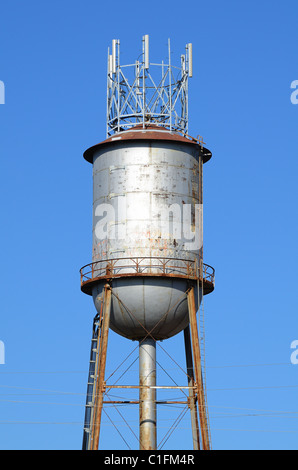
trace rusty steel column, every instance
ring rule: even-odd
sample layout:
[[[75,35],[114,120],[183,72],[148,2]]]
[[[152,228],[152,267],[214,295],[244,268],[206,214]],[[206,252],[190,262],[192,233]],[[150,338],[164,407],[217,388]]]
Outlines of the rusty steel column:
[[[104,301],[102,322],[99,342],[100,340],[98,355],[99,353],[97,375],[95,395],[94,414],[92,431],[91,438],[91,446],[90,450],[98,450],[101,419],[103,400],[105,381],[104,383],[106,362],[108,337],[110,321],[111,299],[112,290],[109,284],[106,284],[104,288]]]
[[[139,432],[140,450],[156,450],[157,443],[156,440],[156,389],[151,387],[156,387],[156,341],[151,338],[147,338],[139,342],[139,384],[140,388],[139,397],[139,413],[140,425]]]
[[[196,385],[197,396],[199,411],[202,445],[202,450],[210,450],[210,446],[206,408],[204,389],[202,377],[201,358],[196,313],[195,297],[194,292],[194,287],[192,286],[189,290],[187,295],[188,299],[189,318],[190,322],[194,366]]]
[[[193,450],[200,450],[200,433],[199,429],[197,409],[195,393],[193,388],[189,388],[189,405],[191,417],[191,421],[193,441]],[[190,330],[189,325],[184,329],[184,334],[185,350],[187,371],[188,383],[188,387],[194,387],[195,383],[193,365],[191,340],[190,335]]]

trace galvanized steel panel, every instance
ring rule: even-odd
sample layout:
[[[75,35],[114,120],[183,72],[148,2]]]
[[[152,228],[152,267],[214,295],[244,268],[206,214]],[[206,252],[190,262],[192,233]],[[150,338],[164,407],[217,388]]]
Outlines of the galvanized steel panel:
[[[145,256],[190,259],[199,258],[199,249],[190,250],[187,246],[185,236],[177,236],[182,229],[183,212],[190,231],[195,229],[194,206],[200,203],[199,186],[199,152],[196,147],[178,142],[157,142],[149,141],[130,141],[115,143],[96,150],[93,161],[93,262],[103,259],[110,259]],[[138,322],[142,323],[147,330],[154,328],[155,324],[160,322],[154,333],[157,340],[175,335],[188,325],[188,315],[186,297],[174,308],[173,306],[187,289],[187,280],[156,278],[145,278],[113,279],[113,290],[133,314],[134,318],[113,297],[111,317],[111,328],[119,334],[136,339],[145,334]],[[172,224],[180,209],[181,223],[176,233],[172,231]],[[93,297],[96,305],[103,286],[101,282],[93,290]],[[107,213],[101,212],[104,207],[116,217],[112,220],[107,220]],[[171,312],[160,320],[170,307]],[[101,238],[97,237],[99,226],[101,231]],[[171,205],[174,211],[168,211]],[[100,219],[106,223],[99,224]],[[105,229],[106,237],[102,236]]]

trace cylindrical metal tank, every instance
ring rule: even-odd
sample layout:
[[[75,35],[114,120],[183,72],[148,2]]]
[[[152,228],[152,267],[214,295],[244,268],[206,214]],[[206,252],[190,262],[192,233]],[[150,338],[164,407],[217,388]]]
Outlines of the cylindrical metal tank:
[[[211,156],[210,151],[202,146],[198,142],[158,127],[148,126],[147,128],[139,127],[118,134],[88,149],[84,154],[85,159],[93,164],[93,232],[92,279],[98,279],[90,286],[96,309],[100,309],[100,300],[106,276],[111,273],[113,289],[110,328],[119,334],[131,339],[140,339],[150,332],[157,340],[172,337],[188,325],[188,311],[185,293],[190,283],[196,284],[195,278],[202,254],[202,166]]]

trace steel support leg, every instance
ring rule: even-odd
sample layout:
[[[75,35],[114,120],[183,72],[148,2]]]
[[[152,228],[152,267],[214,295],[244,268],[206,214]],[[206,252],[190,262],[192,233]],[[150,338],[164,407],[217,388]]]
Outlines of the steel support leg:
[[[199,427],[197,410],[195,393],[193,388],[189,388],[189,405],[191,416],[191,421],[193,441],[193,450],[200,450],[200,434]],[[190,334],[190,329],[188,325],[184,330],[184,336],[185,350],[187,371],[188,381],[188,387],[194,387],[195,384],[193,367],[192,350]]]
[[[188,305],[192,344],[194,367],[196,384],[197,398],[199,410],[200,426],[201,430],[201,434],[202,450],[209,450],[210,448],[207,416],[206,413],[206,407],[204,390],[202,376],[201,362],[201,358],[199,342],[197,321],[196,314],[196,308],[194,290],[193,285],[189,290],[187,295],[188,299]]]
[[[156,440],[156,388],[148,388],[145,386],[156,386],[156,341],[151,338],[147,338],[140,342],[139,347],[139,384],[140,388],[139,397],[140,402],[139,407],[140,433],[140,450],[156,450],[157,445]]]
[[[110,285],[106,284],[104,288],[104,295],[103,316],[100,337],[98,367],[96,373],[97,375],[95,397],[94,412],[94,417],[91,438],[91,450],[98,450],[101,419],[104,390],[104,384],[106,361],[108,338],[110,320],[111,300],[111,295],[112,291]]]

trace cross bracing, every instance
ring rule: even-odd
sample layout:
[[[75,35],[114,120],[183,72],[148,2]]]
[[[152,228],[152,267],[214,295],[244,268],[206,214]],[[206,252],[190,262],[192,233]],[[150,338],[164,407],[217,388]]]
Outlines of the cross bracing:
[[[179,67],[171,64],[170,40],[168,44],[169,59],[167,63],[149,63],[148,35],[143,37],[143,52],[140,57],[134,64],[120,65],[120,40],[113,40],[112,54],[108,53],[107,105],[107,137],[140,124],[144,127],[149,123],[165,127],[184,134],[188,134],[188,79],[192,74],[192,49],[191,44],[187,44],[185,54],[181,55],[181,63]]]

